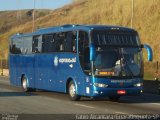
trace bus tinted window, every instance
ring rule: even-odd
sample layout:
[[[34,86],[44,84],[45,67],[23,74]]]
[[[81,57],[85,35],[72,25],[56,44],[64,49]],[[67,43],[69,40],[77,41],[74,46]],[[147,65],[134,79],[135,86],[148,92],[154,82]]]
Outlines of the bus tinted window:
[[[75,52],[76,50],[76,33],[75,31],[71,31],[69,32],[64,32],[51,34],[45,35],[43,35],[42,46],[42,52]]]
[[[32,48],[32,52],[36,53],[40,53],[42,50],[42,36],[35,36],[33,37]]]
[[[11,38],[10,45],[10,52],[14,54],[31,54],[32,52],[32,37],[30,36],[26,36],[28,37],[19,37],[12,39]]]
[[[65,52],[75,52],[76,50],[76,32],[74,31],[72,32],[67,32],[66,35],[65,48]]]
[[[54,52],[54,44],[53,46],[54,43],[53,34],[49,34],[47,35],[43,35],[42,44],[42,52],[46,52],[44,53],[49,52]]]
[[[97,45],[121,45],[125,46],[123,45],[138,46],[139,44],[137,39],[137,35],[135,33],[127,32],[117,32],[101,31],[93,31],[92,35],[93,41],[94,44]]]
[[[23,43],[22,38],[18,37],[20,38],[11,39],[10,48],[10,52],[14,54],[21,54],[23,49]]]
[[[21,42],[23,45],[22,54],[31,54],[32,52],[32,36],[26,36],[28,37],[23,37],[23,41],[22,39]]]
[[[65,51],[64,50],[65,41],[66,37],[66,33],[62,32],[64,33],[55,33],[54,38],[54,46],[55,52]]]

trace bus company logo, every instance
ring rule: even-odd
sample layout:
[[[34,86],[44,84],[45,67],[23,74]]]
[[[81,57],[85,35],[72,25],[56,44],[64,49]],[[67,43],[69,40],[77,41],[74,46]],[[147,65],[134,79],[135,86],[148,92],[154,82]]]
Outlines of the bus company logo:
[[[54,58],[54,66],[58,66],[58,57],[56,55]]]
[[[74,58],[61,58],[59,59],[59,63],[63,63],[61,64],[66,63],[75,63],[76,61],[76,57]]]
[[[74,58],[58,58],[56,55],[54,58],[54,66],[58,66],[59,63],[63,64],[64,63],[76,63],[76,57]]]

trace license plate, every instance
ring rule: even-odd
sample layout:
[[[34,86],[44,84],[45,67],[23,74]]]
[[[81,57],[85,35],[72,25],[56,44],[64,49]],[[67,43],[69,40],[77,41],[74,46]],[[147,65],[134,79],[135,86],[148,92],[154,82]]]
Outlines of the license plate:
[[[126,90],[117,90],[117,94],[121,94],[122,95],[126,94]]]

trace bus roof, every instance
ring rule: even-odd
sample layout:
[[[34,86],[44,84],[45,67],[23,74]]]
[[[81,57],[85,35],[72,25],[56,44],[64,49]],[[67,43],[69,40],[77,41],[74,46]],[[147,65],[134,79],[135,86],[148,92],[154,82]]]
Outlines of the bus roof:
[[[66,24],[66,25],[51,27],[47,28],[43,28],[39,29],[36,31],[32,33],[25,34],[19,33],[15,35],[12,36],[12,38],[18,37],[38,35],[45,34],[60,32],[70,31],[77,30],[91,31],[92,30],[115,30],[122,31],[135,32],[135,30],[134,29],[125,27],[117,26],[101,25],[84,25],[70,24]]]

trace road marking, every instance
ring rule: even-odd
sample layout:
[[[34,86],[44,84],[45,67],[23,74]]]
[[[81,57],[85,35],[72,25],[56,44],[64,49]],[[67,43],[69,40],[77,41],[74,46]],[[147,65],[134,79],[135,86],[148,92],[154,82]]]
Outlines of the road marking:
[[[94,109],[92,108],[96,108],[91,106],[80,104],[73,104],[75,105],[85,107]]]
[[[9,83],[10,85],[10,81],[2,80],[0,80],[0,82],[8,85]]]
[[[123,99],[124,100],[137,103],[137,101],[135,100]],[[147,104],[159,105],[160,105],[160,103],[149,103]],[[144,103],[142,102],[142,104],[146,104]],[[138,100],[138,102],[139,102],[139,101]],[[141,102],[141,101],[140,100],[140,102]]]
[[[114,112],[117,114],[127,114],[129,113],[119,112]]]
[[[104,110],[107,112],[110,110],[106,109]]]
[[[155,105],[160,105],[160,103],[149,103]]]
[[[6,89],[4,88],[0,88],[0,92],[13,92],[13,90]]]

